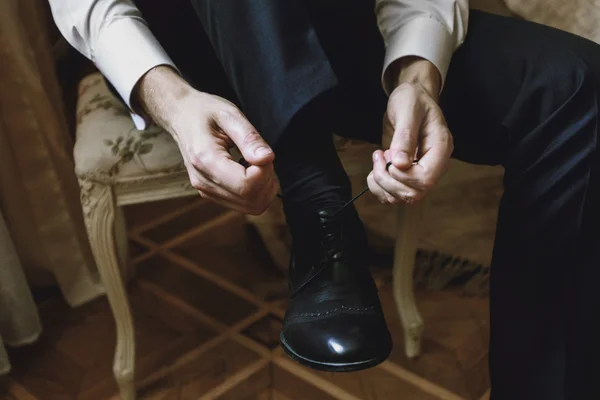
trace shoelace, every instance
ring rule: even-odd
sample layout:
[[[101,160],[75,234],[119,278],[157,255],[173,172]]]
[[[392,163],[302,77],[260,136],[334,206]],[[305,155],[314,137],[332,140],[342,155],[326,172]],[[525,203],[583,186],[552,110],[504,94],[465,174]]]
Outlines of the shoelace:
[[[322,234],[320,242],[322,259],[316,260],[314,265],[319,267],[291,293],[291,298],[300,292],[312,282],[315,278],[334,265],[335,262],[343,262],[344,258],[344,246],[343,229],[340,225],[344,223],[342,218],[339,218],[343,210],[355,201],[369,189],[366,188],[331,215],[319,221]]]
[[[335,228],[331,227],[331,222],[336,222],[337,217],[345,210],[368,191],[370,190],[368,186],[344,204],[327,219],[331,221],[329,224],[325,222],[322,227],[324,230],[324,236],[328,243],[321,242],[324,258],[320,261],[321,267],[297,288],[291,295],[293,297],[309,284],[312,280],[324,271],[327,265],[332,265],[332,263],[341,252],[337,251],[342,245],[343,238],[338,236]],[[246,168],[250,165],[243,157],[237,162]],[[283,200],[283,195],[278,192],[277,197]],[[386,170],[392,164],[391,161],[386,164]],[[331,252],[327,252],[327,248],[334,250]]]
[[[309,284],[312,280],[325,270],[327,265],[332,265],[332,262],[336,260],[336,256],[341,254],[341,252],[337,251],[342,245],[343,238],[336,235],[336,229],[331,227],[331,224],[323,223],[324,235],[328,242],[329,243],[322,243],[324,258],[320,261],[321,268],[313,274],[296,289],[291,295],[293,297]],[[327,219],[334,222],[341,213],[367,192],[370,190],[368,186],[344,204]],[[238,162],[246,168],[250,165],[243,157]],[[386,163],[386,170],[392,165],[392,161]],[[330,248],[334,250],[331,255],[325,248]],[[283,200],[283,195],[278,192],[277,197]],[[336,243],[338,241],[341,243]]]
[[[369,187],[367,186],[360,192],[350,200],[340,207],[330,218],[334,218],[345,209],[352,204],[363,195],[367,192],[369,191]],[[243,158],[242,158],[237,162],[246,168],[247,168],[251,165]],[[390,160],[386,165],[386,171],[393,164]],[[283,195],[281,193],[277,193],[277,197],[281,199],[283,199]]]

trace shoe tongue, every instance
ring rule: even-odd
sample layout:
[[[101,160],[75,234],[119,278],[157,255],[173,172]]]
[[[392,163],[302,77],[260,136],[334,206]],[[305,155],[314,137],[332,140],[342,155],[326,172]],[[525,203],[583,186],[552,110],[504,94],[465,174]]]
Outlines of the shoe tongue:
[[[302,215],[296,215],[293,220],[288,217],[288,221],[295,241],[301,248],[309,248],[322,249],[322,245],[330,241],[326,239],[329,239],[340,234],[349,215],[345,212],[338,214],[339,209],[343,205],[334,205]],[[325,238],[325,243],[322,242]]]
[[[337,210],[327,209],[318,212],[318,214],[320,225],[320,238],[322,249],[330,260],[341,258],[341,254],[344,250],[343,232],[344,228],[343,216],[339,215],[336,215]]]
[[[331,249],[332,242],[341,232],[341,223],[337,224],[338,218],[334,216],[339,207],[330,207],[318,210],[294,220],[294,226],[292,230],[294,245],[299,250],[296,256],[303,263],[311,264],[320,260],[323,258],[323,250],[329,253],[334,249]]]

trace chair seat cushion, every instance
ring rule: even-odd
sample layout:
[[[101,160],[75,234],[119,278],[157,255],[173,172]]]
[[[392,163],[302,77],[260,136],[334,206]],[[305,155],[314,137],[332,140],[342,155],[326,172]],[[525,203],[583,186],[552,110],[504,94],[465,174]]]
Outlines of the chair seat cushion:
[[[126,106],[111,93],[100,73],[92,73],[80,82],[78,95],[76,139],[74,151],[75,168],[77,176],[81,178],[104,181],[117,181],[121,179],[145,178],[158,174],[184,172],[184,164],[177,145],[169,134],[157,126],[151,126],[144,131],[136,129]]]

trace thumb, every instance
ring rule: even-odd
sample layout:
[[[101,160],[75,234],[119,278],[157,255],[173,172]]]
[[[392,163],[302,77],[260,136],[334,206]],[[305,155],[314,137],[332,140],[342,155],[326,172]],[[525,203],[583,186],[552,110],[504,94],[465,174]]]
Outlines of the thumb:
[[[224,111],[219,113],[216,121],[221,128],[225,133],[235,144],[247,162],[252,165],[265,165],[272,162],[274,158],[274,154],[272,150],[252,125],[240,111],[233,112]]]
[[[392,123],[395,127],[390,146],[390,157],[393,165],[397,168],[403,170],[410,168],[414,159],[417,147],[422,118],[422,114],[419,107],[413,107],[412,109],[408,109],[402,113],[398,113],[395,119]]]

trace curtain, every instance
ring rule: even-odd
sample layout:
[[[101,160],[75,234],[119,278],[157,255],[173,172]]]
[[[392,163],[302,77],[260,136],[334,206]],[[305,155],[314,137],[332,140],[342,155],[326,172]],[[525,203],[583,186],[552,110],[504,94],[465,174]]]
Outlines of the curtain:
[[[10,364],[3,343],[4,342],[12,346],[18,346],[28,344],[36,340],[42,331],[39,317],[23,271],[2,214],[0,212],[0,374],[10,371]]]
[[[28,285],[24,283],[24,275],[33,283],[57,283],[69,305],[77,306],[96,297],[102,293],[91,254],[81,212],[78,184],[75,177],[72,156],[73,143],[69,134],[63,109],[60,88],[56,78],[46,22],[47,3],[43,0],[1,0],[0,5],[0,212],[3,216],[0,234],[0,334],[8,343],[19,345],[35,339],[40,330],[38,318]],[[0,372],[7,370],[8,366],[4,351],[0,341]]]

